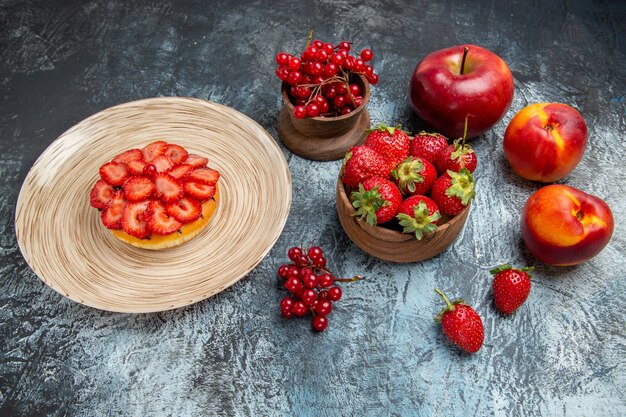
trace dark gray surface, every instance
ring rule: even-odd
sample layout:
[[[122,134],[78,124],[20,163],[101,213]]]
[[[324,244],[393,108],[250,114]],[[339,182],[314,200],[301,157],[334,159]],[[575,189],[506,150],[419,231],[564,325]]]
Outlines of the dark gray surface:
[[[0,1],[0,415],[316,415],[387,415],[626,416],[624,319],[626,311],[624,157],[626,62],[625,40],[626,2],[476,1],[461,2],[395,1],[243,2],[55,1]],[[254,118],[277,139],[276,123],[281,104],[273,60],[275,52],[300,50],[311,27],[321,39],[336,42],[346,39],[373,49],[381,82],[373,91],[369,111],[373,122],[401,123],[414,132],[419,126],[408,105],[407,86],[414,65],[429,51],[469,41],[495,51],[510,65],[516,80],[514,103],[503,121],[473,144],[479,157],[478,196],[466,227],[452,248],[441,255],[420,264],[397,265],[370,258],[347,239],[335,214],[334,185],[340,162],[309,162],[284,151],[293,175],[293,206],[283,234],[265,261],[229,290],[195,305],[162,314],[130,315],[103,312],[72,303],[44,285],[31,271],[19,253],[14,232],[14,210],[21,183],[38,155],[61,133],[80,120],[111,105],[152,96],[195,96],[231,106]],[[534,263],[519,239],[519,211],[528,196],[540,186],[515,177],[503,159],[501,143],[506,124],[525,104],[543,101],[567,102],[580,110],[589,125],[589,145],[581,164],[563,182],[603,197],[613,209],[617,226],[611,244],[593,260],[571,269],[538,265],[530,298],[518,313],[508,319],[497,315],[491,303],[489,268],[503,262]],[[285,321],[278,313],[278,302],[284,294],[274,275],[289,246],[314,239],[329,253],[329,264],[345,276],[362,273],[367,280],[344,287],[344,299],[337,304],[328,331],[314,335],[308,319]],[[483,316],[486,342],[480,353],[468,357],[449,345],[432,320],[442,304],[432,289],[437,285],[452,296],[463,295]]]

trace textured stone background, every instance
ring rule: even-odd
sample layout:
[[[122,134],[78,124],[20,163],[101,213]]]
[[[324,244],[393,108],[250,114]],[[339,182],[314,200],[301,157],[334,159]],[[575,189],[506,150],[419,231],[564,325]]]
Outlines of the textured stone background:
[[[626,100],[626,3],[622,1],[375,1],[187,1],[2,1],[0,10],[0,415],[137,415],[272,415],[621,416],[626,415],[625,335],[626,263],[624,175]],[[20,186],[35,158],[60,134],[81,119],[117,103],[154,96],[195,96],[234,107],[256,120],[277,139],[276,122],[281,105],[273,58],[278,50],[297,51],[304,45],[310,28],[324,41],[352,40],[358,47],[371,46],[382,82],[374,90],[369,108],[373,122],[401,123],[413,132],[420,127],[408,106],[407,89],[411,69],[427,52],[467,41],[492,49],[508,62],[515,76],[516,92],[512,107],[501,123],[473,143],[480,159],[478,196],[467,224],[454,246],[438,257],[418,264],[398,265],[375,260],[356,248],[343,233],[335,212],[334,187],[340,162],[309,162],[285,152],[293,177],[293,206],[284,231],[276,246],[254,271],[228,290],[194,306],[160,314],[126,315],[99,311],[68,301],[47,287],[32,273],[19,253],[14,232],[14,209]],[[617,225],[611,243],[597,258],[575,268],[538,266],[530,299],[518,313],[508,319],[497,315],[491,303],[489,268],[504,262],[534,263],[521,242],[518,224],[520,206],[539,185],[516,178],[503,159],[501,142],[506,124],[520,108],[537,101],[567,102],[580,110],[589,125],[589,147],[580,165],[563,182],[603,197],[613,209]],[[285,293],[277,284],[275,272],[290,245],[315,240],[330,253],[329,262],[341,275],[364,274],[367,280],[344,287],[344,299],[336,305],[328,331],[314,335],[307,320],[284,321],[278,313],[278,302]],[[432,289],[437,286],[453,296],[462,295],[479,311],[486,327],[486,343],[479,353],[469,357],[450,346],[432,319],[442,305]]]

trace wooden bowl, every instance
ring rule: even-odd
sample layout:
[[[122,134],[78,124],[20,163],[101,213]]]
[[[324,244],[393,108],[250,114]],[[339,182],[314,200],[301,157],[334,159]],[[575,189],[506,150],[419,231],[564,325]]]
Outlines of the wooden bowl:
[[[467,219],[470,209],[470,204],[459,214],[438,226],[437,231],[424,236],[421,240],[417,240],[413,234],[407,234],[387,228],[378,226],[373,227],[353,216],[355,211],[348,197],[348,192],[339,178],[337,183],[336,196],[336,203],[338,216],[343,229],[353,242],[361,249],[371,255],[384,260],[401,263],[421,261],[435,256],[447,249],[454,241],[462,229]]]
[[[354,75],[349,82],[358,84],[361,88],[363,99],[363,103],[352,112],[346,115],[334,117],[318,117],[298,119],[293,116],[295,106],[291,101],[288,91],[290,87],[286,82],[282,86],[282,95],[284,106],[279,116],[278,131],[281,140],[290,151],[300,156],[308,159],[325,161],[341,159],[350,148],[359,144],[363,139],[363,132],[370,126],[370,120],[366,108],[370,98],[370,85],[362,75]]]

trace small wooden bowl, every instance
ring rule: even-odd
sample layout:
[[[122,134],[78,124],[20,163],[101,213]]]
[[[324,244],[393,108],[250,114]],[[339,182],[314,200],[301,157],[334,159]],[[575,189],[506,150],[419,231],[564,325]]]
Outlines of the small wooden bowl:
[[[384,260],[401,263],[421,261],[435,256],[447,249],[454,241],[464,226],[470,211],[470,204],[459,214],[439,226],[435,232],[424,236],[421,240],[417,240],[413,234],[406,234],[399,231],[377,226],[373,227],[353,216],[355,212],[343,183],[339,179],[337,183],[336,196],[336,203],[338,216],[343,229],[353,242],[361,249],[371,255]]]
[[[293,116],[295,106],[291,101],[288,91],[290,86],[284,82],[282,86],[282,95],[284,106],[279,116],[278,131],[281,140],[290,151],[304,158],[323,161],[337,160],[343,158],[347,150],[359,144],[364,140],[363,133],[370,125],[369,115],[366,108],[370,98],[370,85],[362,75],[354,75],[349,82],[358,84],[361,88],[363,99],[363,103],[352,112],[346,115],[334,117],[318,117],[298,119]]]

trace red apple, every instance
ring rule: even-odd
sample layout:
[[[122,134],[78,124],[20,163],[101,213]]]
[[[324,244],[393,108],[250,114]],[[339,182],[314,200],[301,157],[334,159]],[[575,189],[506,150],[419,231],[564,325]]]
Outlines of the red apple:
[[[588,131],[584,120],[578,111],[566,104],[552,103],[538,103],[527,106],[516,114],[507,127],[504,138],[504,153],[512,168],[520,176],[529,180],[545,182],[551,182],[559,180],[571,172],[581,159],[586,147]]]
[[[612,212],[606,203],[601,199],[570,186],[553,184],[543,187],[531,195],[523,208],[521,218],[521,229],[523,238],[530,252],[539,260],[546,263],[556,265],[575,265],[590,259],[599,253],[608,243],[613,233],[614,223]]]
[[[424,57],[414,70],[410,85],[411,102],[417,116],[437,131],[450,138],[460,138],[463,134],[465,118],[469,115],[468,139],[479,136],[501,120],[512,102],[514,91],[514,83],[512,74],[505,62],[493,52],[475,45],[460,45],[434,52]],[[467,47],[467,51],[464,61],[464,52]]]

